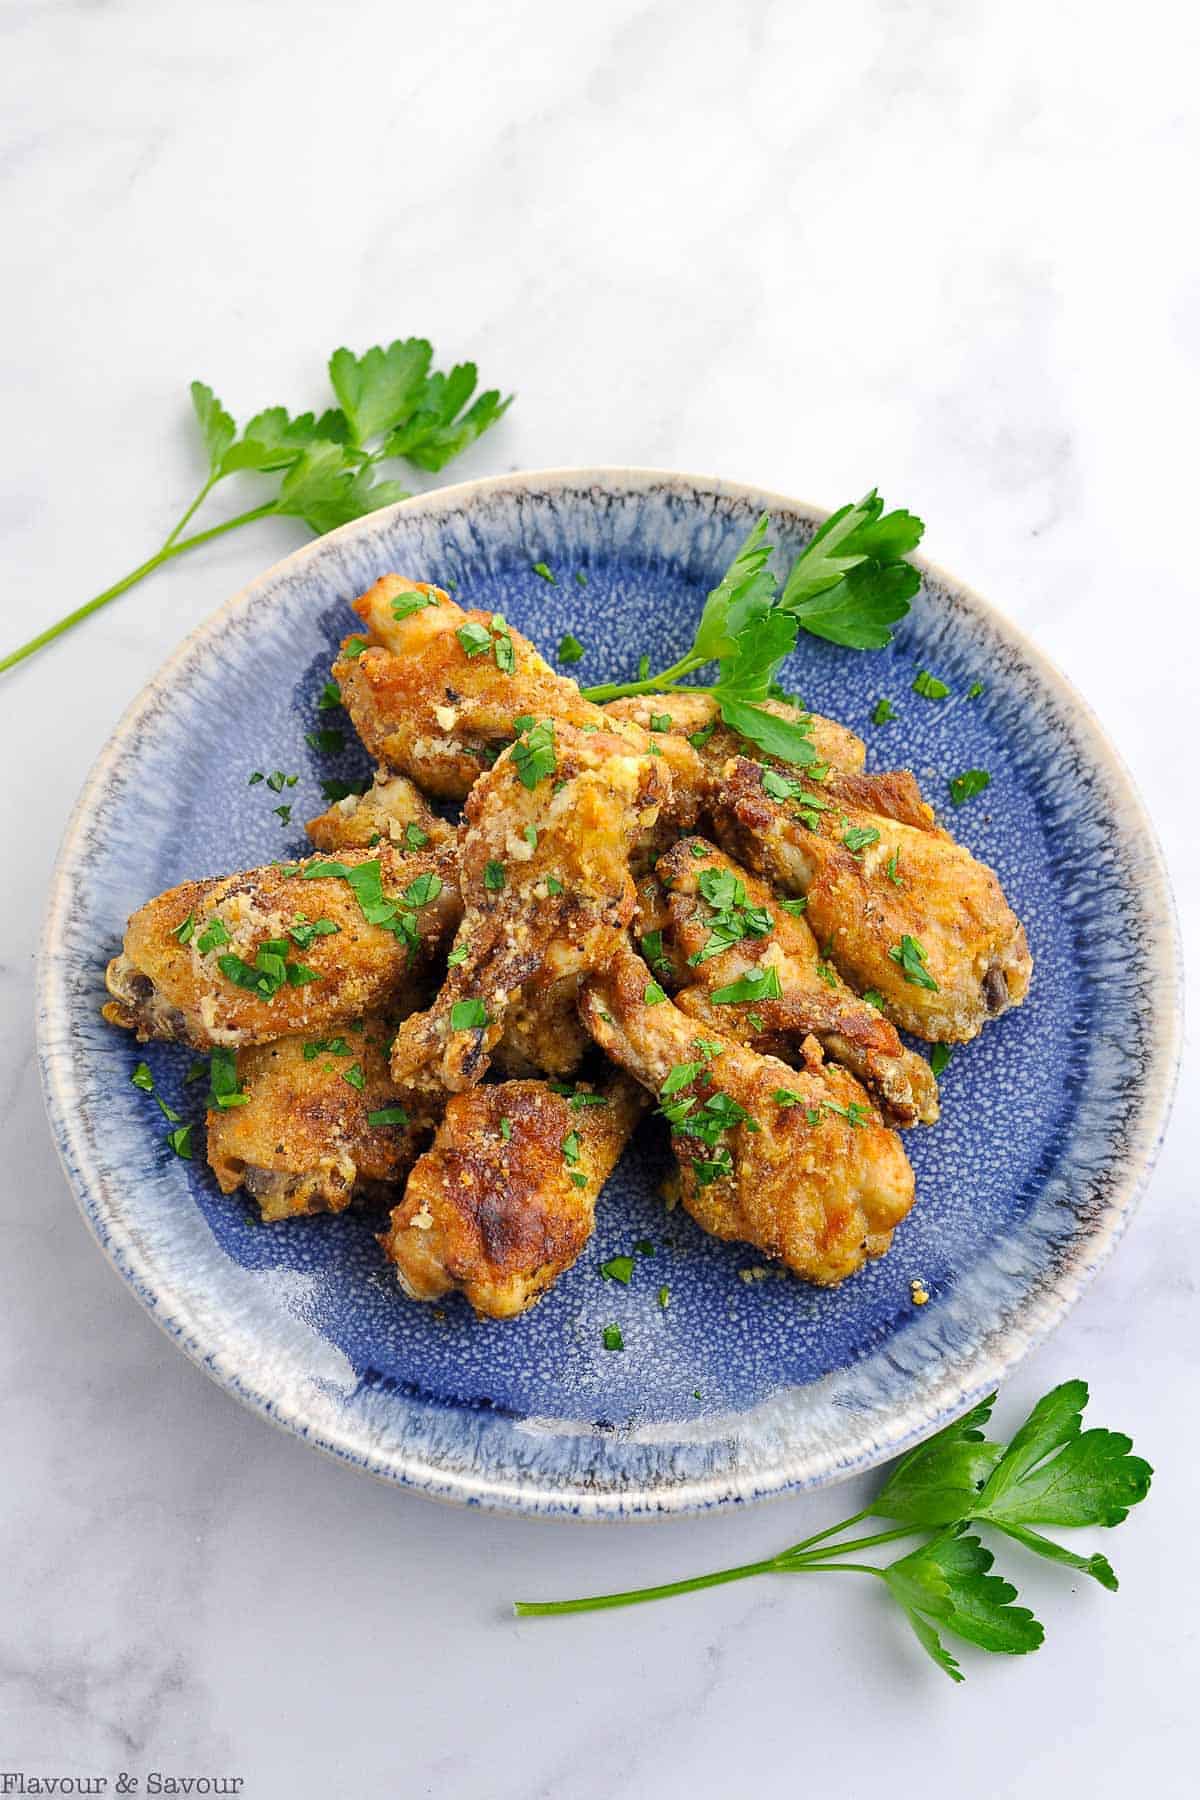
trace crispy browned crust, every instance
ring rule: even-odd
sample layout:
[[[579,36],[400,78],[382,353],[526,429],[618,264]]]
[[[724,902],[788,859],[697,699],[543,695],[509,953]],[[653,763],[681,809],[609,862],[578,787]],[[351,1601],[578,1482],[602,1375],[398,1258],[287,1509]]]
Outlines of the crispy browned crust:
[[[722,846],[786,892],[807,896],[806,916],[819,945],[846,981],[858,991],[877,990],[896,1025],[930,1041],[960,1042],[974,1038],[987,1020],[1024,1000],[1033,967],[1024,931],[1008,904],[995,873],[935,825],[912,776],[904,772],[862,777],[831,776],[827,784],[803,783],[824,808],[805,820],[803,799],[776,800],[764,790],[763,768],[739,755],[724,767],[714,808],[714,828]],[[891,953],[906,935],[922,946],[936,989],[911,981]],[[841,841],[849,828],[876,829],[879,840],[854,854]]]
[[[482,1318],[508,1318],[528,1309],[578,1256],[592,1233],[595,1201],[646,1104],[635,1084],[615,1075],[601,1089],[608,1104],[576,1108],[539,1081],[514,1081],[479,1087],[451,1098],[433,1144],[414,1166],[403,1198],[380,1241],[409,1296],[429,1302],[458,1289]]]
[[[701,838],[684,839],[658,861],[657,873],[664,895],[667,945],[672,962],[677,1004],[688,1016],[769,1054],[793,1061],[808,1035],[815,1035],[827,1056],[848,1068],[871,1091],[890,1123],[902,1127],[938,1118],[938,1087],[926,1060],[905,1048],[891,1022],[849,988],[821,953],[806,919],[785,912],[773,890]],[[728,871],[743,883],[747,906],[767,912],[773,921],[769,934],[744,937],[724,951],[700,959],[709,941],[714,910],[701,895],[701,875],[708,870]],[[713,1002],[712,993],[757,970],[774,969],[781,996],[734,1004]]]
[[[439,848],[453,840],[454,829],[436,814],[415,785],[404,776],[377,770],[373,785],[361,795],[350,795],[331,804],[325,812],[307,823],[305,830],[316,848],[328,853],[353,848],[372,849],[381,841],[389,841],[402,851],[428,847]]]
[[[245,1186],[258,1202],[264,1221],[270,1222],[325,1211],[342,1211],[357,1193],[385,1191],[402,1180],[432,1128],[432,1119],[406,1124],[369,1124],[369,1115],[398,1106],[400,1098],[389,1078],[387,1056],[392,1027],[388,1018],[375,1015],[328,1037],[296,1036],[239,1050],[237,1060],[238,1082],[249,1097],[247,1104],[207,1112],[207,1157],[223,1193]]]
[[[694,1023],[668,999],[646,1005],[647,966],[627,948],[584,985],[580,1008],[586,1024],[603,1051],[657,1094],[679,1064],[699,1064],[698,1074],[671,1094],[672,1101],[727,1095],[750,1115],[727,1131],[720,1144],[731,1156],[732,1172],[705,1181],[697,1165],[713,1162],[715,1148],[688,1134],[686,1118],[673,1126],[673,1144],[679,1161],[681,1202],[703,1229],[720,1238],[747,1242],[810,1282],[833,1286],[888,1248],[892,1231],[913,1204],[914,1178],[898,1137],[885,1126],[863,1090],[848,1072],[824,1063],[815,1037],[804,1040],[801,1066],[796,1069]],[[779,1093],[795,1094],[796,1104],[780,1105]]]
[[[299,873],[312,862],[263,868],[219,879],[186,882],[148,902],[129,921],[122,954],[110,963],[106,981],[113,999],[103,1008],[106,1019],[146,1038],[169,1038],[201,1048],[269,1041],[298,1033],[317,1033],[389,1007],[399,1009],[417,997],[412,983],[457,923],[460,911],[452,852],[403,855],[384,843],[374,851],[347,851],[338,859],[351,866],[378,859],[385,896],[398,898],[416,877],[431,873],[442,883],[436,898],[415,914],[421,942],[413,949],[383,927],[367,923],[349,882],[336,877],[303,878]],[[221,972],[219,958],[234,953],[250,964],[264,941],[284,938],[300,912],[309,920],[330,919],[338,932],[316,938],[290,958],[315,970],[320,979],[302,986],[284,986],[269,1000],[236,985]],[[232,939],[201,954],[197,946],[209,919],[220,918]],[[191,916],[194,927],[190,943],[182,945],[174,935]]]
[[[511,1009],[530,993],[594,967],[609,955],[632,914],[635,898],[628,857],[639,832],[650,829],[671,782],[665,764],[605,732],[585,733],[559,723],[555,732],[556,771],[527,788],[509,752],[471,789],[459,846],[464,914],[453,961],[431,1008],[404,1021],[393,1046],[392,1073],[398,1086],[417,1095],[430,1089],[458,1091],[482,1079]],[[455,1008],[468,1000],[483,1006],[486,1024],[455,1026]]]

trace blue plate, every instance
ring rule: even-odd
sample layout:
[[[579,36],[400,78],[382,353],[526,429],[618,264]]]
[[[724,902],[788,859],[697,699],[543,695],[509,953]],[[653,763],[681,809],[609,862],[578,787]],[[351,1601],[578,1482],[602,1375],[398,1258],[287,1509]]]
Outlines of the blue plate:
[[[356,522],[305,548],[256,581],[189,638],[123,717],[78,802],[61,851],[45,928],[39,1002],[41,1062],[50,1119],[70,1181],[99,1243],[158,1322],[223,1386],[304,1438],[358,1466],[435,1496],[530,1512],[606,1516],[686,1511],[832,1480],[895,1454],[977,1399],[1062,1316],[1113,1246],[1145,1183],[1169,1112],[1179,1041],[1179,965],[1172,904],[1155,836],[1113,748],[1069,685],[1001,615],[933,568],[890,650],[864,656],[807,638],[787,671],[787,685],[867,738],[870,767],[912,767],[935,805],[946,805],[946,778],[974,766],[991,770],[990,789],[952,816],[953,829],[1000,874],[1036,958],[1030,999],[955,1054],[944,1077],[942,1122],[906,1135],[919,1195],[888,1256],[831,1293],[762,1271],[752,1249],[715,1242],[658,1198],[667,1145],[653,1122],[643,1127],[601,1200],[594,1243],[535,1311],[514,1323],[479,1323],[460,1302],[437,1311],[405,1300],[377,1249],[370,1211],[264,1227],[241,1197],[223,1198],[203,1163],[174,1157],[157,1106],[128,1082],[140,1051],[100,1019],[103,969],[136,905],[185,877],[219,874],[303,850],[306,840],[271,809],[289,803],[297,823],[321,810],[320,779],[366,770],[361,750],[321,759],[304,744],[336,642],[353,625],[347,604],[385,570],[454,585],[460,602],[500,611],[550,655],[568,629],[588,647],[576,674],[586,683],[629,675],[644,649],[663,667],[687,646],[703,598],[762,509],[791,554],[822,515],[785,498],[720,482],[651,472],[594,470],[511,475],[441,490]],[[186,1086],[187,1050],[153,1045],[146,1052],[161,1093],[187,1118],[200,1118],[202,1085]],[[653,1243],[627,1288],[599,1278],[599,1263],[644,1237]],[[910,691],[922,665],[949,683],[953,697],[934,704]],[[300,779],[280,796],[247,775],[278,768]],[[900,718],[878,729],[869,721],[878,696],[891,697]],[[621,1326],[624,1353],[603,1348],[607,1324]],[[919,1275],[932,1299],[916,1309],[909,1284]]]

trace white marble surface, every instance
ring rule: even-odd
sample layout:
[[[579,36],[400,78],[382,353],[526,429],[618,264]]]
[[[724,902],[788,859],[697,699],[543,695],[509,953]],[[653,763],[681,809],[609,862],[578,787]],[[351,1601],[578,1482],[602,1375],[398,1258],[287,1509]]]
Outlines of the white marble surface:
[[[1193,6],[847,0],[842,6],[366,0],[342,9],[257,0],[9,1],[0,14],[6,278],[0,292],[5,398],[0,499],[9,571],[3,639],[24,637],[125,569],[160,537],[198,478],[184,384],[202,374],[241,414],[272,401],[320,402],[324,351],[419,330],[520,392],[510,417],[461,471],[611,461],[719,472],[833,504],[873,483],[929,520],[928,549],[1030,628],[1104,717],[1149,801],[1174,867],[1185,933],[1197,935],[1195,421],[1200,408],[1200,251],[1196,234],[1198,29]],[[972,1656],[960,1690],[927,1666],[873,1591],[824,1579],[752,1583],[638,1612],[518,1626],[507,1601],[665,1578],[767,1553],[858,1505],[857,1489],[679,1525],[580,1529],[461,1514],[406,1497],[332,1465],[240,1410],[168,1343],[110,1273],[78,1220],[43,1124],[29,1024],[34,944],[54,848],[71,801],[116,715],[187,629],[303,534],[273,521],[181,563],[4,682],[0,1289],[0,1769],[63,1775],[230,1774],[254,1800],[374,1794],[495,1800],[867,1794],[902,1783],[927,1795],[1193,1794],[1197,1657],[1194,1182],[1195,1094],[1186,1092],[1142,1216],[1076,1313],[1009,1384],[1004,1418],[1068,1374],[1090,1378],[1098,1421],[1128,1427],[1159,1470],[1153,1499],[1110,1543],[1124,1583],[1117,1598],[1026,1565],[1026,1586],[1051,1633],[1036,1664]]]

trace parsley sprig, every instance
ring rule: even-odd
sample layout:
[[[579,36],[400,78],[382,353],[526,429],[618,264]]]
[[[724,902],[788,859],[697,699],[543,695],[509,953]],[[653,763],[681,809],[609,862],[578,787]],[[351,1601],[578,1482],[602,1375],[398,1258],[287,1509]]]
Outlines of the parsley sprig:
[[[317,535],[409,496],[397,481],[375,479],[376,464],[399,458],[425,471],[437,472],[501,418],[513,399],[489,389],[472,400],[478,378],[474,362],[457,365],[447,374],[432,370],[433,350],[427,339],[411,338],[368,349],[360,356],[342,347],[329,358],[329,376],[338,405],[321,413],[291,414],[280,405],[255,414],[241,430],[209,386],[196,380],[190,384],[191,399],[209,463],[201,488],[157,551],[125,576],[0,660],[0,673],[12,667],[133,587],[168,561],[237,528],[274,514],[301,519]],[[207,529],[186,533],[193,518],[218,483],[243,472],[279,478],[274,496]]]
[[[995,1394],[902,1458],[870,1505],[857,1514],[761,1561],[658,1586],[561,1602],[517,1602],[513,1610],[521,1616],[608,1609],[663,1598],[762,1574],[850,1571],[875,1577],[901,1609],[921,1646],[952,1681],[965,1679],[941,1634],[951,1634],[990,1652],[1025,1655],[1041,1646],[1045,1632],[1008,1580],[992,1573],[994,1557],[971,1527],[994,1529],[1031,1552],[1088,1575],[1114,1593],[1119,1583],[1103,1554],[1079,1555],[1043,1534],[1039,1527],[1110,1527],[1120,1524],[1149,1490],[1152,1471],[1124,1434],[1081,1427],[1089,1389],[1076,1379],[1052,1389],[1036,1406],[1007,1446],[984,1437]],[[925,1538],[918,1547],[888,1565],[846,1559],[912,1535]],[[896,1522],[890,1529],[851,1539],[844,1535],[868,1517]]]
[[[815,746],[803,722],[793,723],[764,710],[761,703],[780,694],[776,677],[802,629],[835,643],[857,649],[883,648],[891,641],[893,625],[907,613],[921,578],[907,558],[923,536],[923,523],[905,510],[884,514],[882,500],[873,489],[861,502],[840,508],[821,526],[793,563],[781,590],[769,564],[774,547],[767,541],[768,515],[761,515],[717,586],[709,593],[689,651],[657,676],[639,671],[639,679],[587,688],[584,696],[598,702],[681,687],[689,676],[714,663],[718,669],[715,683],[685,690],[708,693],[717,700],[724,723],[773,756],[802,765],[817,761]]]

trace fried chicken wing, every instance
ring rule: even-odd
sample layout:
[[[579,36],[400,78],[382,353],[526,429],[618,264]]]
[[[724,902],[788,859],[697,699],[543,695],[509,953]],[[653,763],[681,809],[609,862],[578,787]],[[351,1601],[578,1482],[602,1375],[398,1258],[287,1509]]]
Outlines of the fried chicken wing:
[[[833,1286],[888,1248],[892,1232],[914,1202],[914,1176],[897,1136],[884,1126],[860,1085],[846,1071],[824,1064],[816,1038],[806,1038],[799,1070],[697,1025],[669,1000],[646,1000],[649,971],[640,958],[624,946],[605,969],[587,980],[580,1001],[585,1022],[602,1049],[658,1096],[671,1124],[683,1205],[702,1229],[722,1239],[748,1242],[811,1283]]]
[[[524,996],[594,968],[610,954],[633,913],[635,894],[629,870],[630,851],[639,833],[650,829],[671,785],[664,764],[605,732],[587,733],[546,720],[538,722],[471,789],[459,846],[463,917],[444,982],[431,1008],[404,1021],[392,1049],[392,1077],[405,1091],[461,1090],[480,1081],[512,1009]]]
[[[350,794],[307,823],[305,830],[316,848],[326,852],[355,848],[373,848],[381,841],[389,841],[399,849],[439,848],[453,840],[454,828],[435,814],[418,788],[403,775],[392,775],[382,767],[375,774],[373,785],[361,795]]]
[[[847,986],[822,954],[804,917],[795,915],[771,890],[700,838],[683,839],[658,860],[656,875],[664,890],[662,952],[669,960],[676,1005],[693,1020],[788,1061],[815,1035],[826,1056],[849,1069],[871,1091],[889,1122],[899,1126],[933,1122],[938,1116],[937,1084],[926,1060],[905,1048],[891,1023]],[[751,990],[744,999],[730,1001],[727,993],[739,984]]]
[[[680,735],[659,736],[586,700],[574,681],[553,671],[528,640],[498,615],[461,609],[442,591],[388,574],[354,604],[370,635],[364,650],[361,637],[348,639],[333,669],[348,711],[367,749],[388,768],[407,775],[428,792],[443,798],[464,799],[478,776],[518,734],[515,721],[525,717],[554,720],[555,725],[620,737],[630,751],[662,757],[673,777],[668,812],[680,829],[691,828],[705,783],[705,771],[694,748]]]
[[[135,1031],[139,1039],[166,1038],[203,1048],[265,1042],[297,1033],[320,1032],[364,1016],[365,1012],[415,1003],[419,990],[412,985],[457,923],[460,911],[451,850],[403,855],[385,842],[375,851],[344,851],[341,865],[375,877],[364,893],[378,886],[382,902],[370,910],[394,914],[387,922],[369,923],[351,880],[320,874],[321,860],[275,865],[217,879],[184,882],[147,903],[129,919],[122,952],[108,966],[105,983],[112,998],[102,1010],[110,1022]]]
[[[894,1023],[929,1041],[963,1042],[976,1036],[986,1021],[1024,1000],[1033,966],[1023,928],[1008,905],[995,873],[936,825],[912,775],[902,771],[876,775],[831,773],[822,783],[806,780],[800,770],[784,776],[739,756],[731,759],[720,776],[714,808],[715,833],[724,848],[788,893],[807,897],[806,917],[825,956],[857,990],[876,992]]]
[[[264,1221],[270,1222],[327,1211],[341,1212],[359,1192],[382,1197],[405,1176],[432,1129],[432,1120],[410,1121],[388,1074],[389,1019],[376,1014],[327,1037],[295,1036],[237,1051],[238,1087],[249,1097],[245,1104],[210,1109],[207,1115],[207,1158],[225,1194],[244,1186],[257,1201]]]
[[[613,1073],[598,1091],[581,1087],[571,1099],[534,1080],[480,1086],[451,1098],[433,1144],[418,1160],[381,1243],[407,1294],[427,1302],[460,1290],[479,1316],[498,1319],[515,1316],[534,1304],[579,1255],[592,1233],[595,1202],[647,1103],[638,1086],[626,1078]]]
[[[719,771],[731,756],[745,752],[746,741],[721,721],[718,701],[703,693],[675,690],[663,693],[630,697],[606,703],[603,711],[611,717],[634,723],[649,731],[656,728],[652,721],[670,720],[665,732],[687,739],[698,754],[705,770]],[[865,764],[866,746],[853,732],[835,721],[776,700],[756,702],[760,709],[793,724],[806,724],[819,762],[850,772],[860,771]]]

